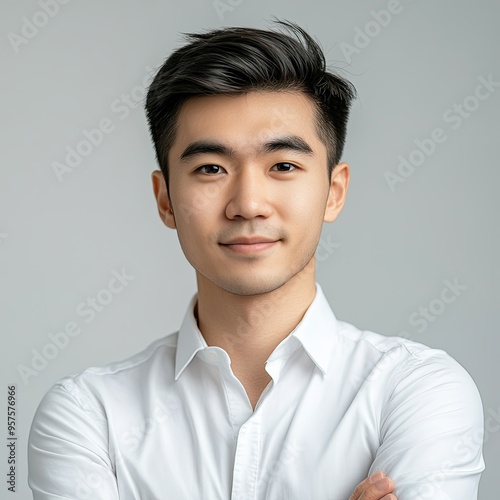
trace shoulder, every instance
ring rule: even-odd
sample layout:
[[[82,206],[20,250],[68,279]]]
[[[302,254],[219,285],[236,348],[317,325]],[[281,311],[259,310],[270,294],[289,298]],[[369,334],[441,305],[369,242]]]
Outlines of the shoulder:
[[[443,349],[431,347],[425,344],[402,337],[398,336],[389,336],[369,330],[362,330],[347,322],[337,320],[337,326],[338,336],[346,348],[353,351],[364,351],[369,355],[375,359],[393,359],[393,367],[398,366],[401,370],[442,365],[447,365],[449,369],[467,373],[461,365],[450,355]]]
[[[53,384],[41,400],[37,413],[41,412],[45,408],[68,406],[74,406],[82,411],[92,414],[97,418],[106,418],[106,401],[116,398],[125,399],[129,396],[133,398],[140,394],[145,380],[150,380],[155,377],[161,377],[170,370],[173,374],[178,331],[169,335],[156,340],[141,351],[125,359],[98,366],[91,366],[80,372],[67,375]]]
[[[370,399],[372,407],[377,408],[379,448],[370,471],[383,470],[398,484],[395,494],[399,497],[420,498],[421,491],[432,491],[435,498],[473,498],[484,464],[482,449],[484,430],[484,411],[479,391],[471,375],[461,364],[443,349],[438,349],[400,337],[391,337],[368,331],[362,331],[346,323],[340,330],[344,342],[363,353],[357,366],[368,366],[359,386]],[[453,493],[446,497],[438,496],[444,491]],[[437,473],[440,479],[439,486],[433,481]]]
[[[352,324],[341,320],[337,320],[337,331],[340,337],[345,344],[350,344],[358,348],[366,348],[379,353],[382,355],[395,350],[404,350],[408,356],[426,356],[443,353],[443,350],[430,347],[424,344],[399,336],[389,336],[370,330],[363,330]]]
[[[343,321],[338,321],[338,332],[343,354],[351,366],[358,372],[363,373],[363,382],[377,382],[377,385],[383,384],[387,403],[396,404],[405,398],[409,399],[417,397],[428,398],[435,397],[436,405],[440,400],[450,404],[454,401],[463,405],[470,405],[476,413],[483,411],[480,396],[474,380],[465,368],[445,350],[431,347],[409,339],[397,336],[386,336],[370,330],[362,330],[351,324]]]

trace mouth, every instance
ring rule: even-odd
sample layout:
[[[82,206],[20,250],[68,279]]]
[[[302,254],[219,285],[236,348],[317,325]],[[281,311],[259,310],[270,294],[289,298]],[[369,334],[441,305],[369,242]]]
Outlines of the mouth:
[[[263,237],[254,237],[250,238],[237,238],[233,240],[229,241],[225,243],[221,243],[221,246],[235,253],[242,254],[250,254],[259,253],[269,249],[275,246],[280,240],[274,240]]]

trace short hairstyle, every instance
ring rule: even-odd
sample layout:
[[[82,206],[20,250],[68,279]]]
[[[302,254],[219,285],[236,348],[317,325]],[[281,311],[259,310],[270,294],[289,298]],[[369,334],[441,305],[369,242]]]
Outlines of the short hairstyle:
[[[244,27],[231,27],[215,29],[205,33],[184,33],[191,42],[175,50],[166,60],[156,74],[148,89],[145,106],[146,114],[159,165],[168,187],[168,153],[175,139],[178,115],[183,103],[191,97],[213,95],[239,95],[254,91],[301,91],[312,99],[316,106],[316,127],[318,136],[327,149],[329,179],[334,168],[340,161],[345,141],[347,124],[351,102],[356,96],[356,90],[352,83],[337,75],[327,71],[325,58],[320,46],[311,36],[294,22],[277,20],[276,22],[293,32],[295,38],[280,32]]]

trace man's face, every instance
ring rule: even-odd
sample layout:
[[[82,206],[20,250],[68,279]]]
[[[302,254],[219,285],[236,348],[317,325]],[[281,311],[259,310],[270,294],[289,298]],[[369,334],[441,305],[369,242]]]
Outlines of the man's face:
[[[177,135],[169,154],[169,198],[160,171],[153,172],[153,183],[161,217],[167,226],[177,229],[180,243],[186,258],[196,270],[199,280],[207,280],[232,294],[249,295],[268,293],[280,287],[312,265],[323,222],[334,220],[343,206],[349,179],[349,167],[341,163],[335,169],[330,183],[328,177],[326,148],[315,132],[315,106],[304,94],[297,92],[253,92],[239,96],[206,96],[189,99],[182,107],[178,119]]]

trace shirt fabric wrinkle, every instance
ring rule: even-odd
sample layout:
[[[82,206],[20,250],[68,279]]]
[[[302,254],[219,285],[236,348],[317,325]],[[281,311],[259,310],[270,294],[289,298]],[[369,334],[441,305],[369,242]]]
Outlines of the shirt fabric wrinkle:
[[[126,359],[70,375],[54,384],[39,404],[28,438],[28,482],[36,500],[62,498],[104,500],[166,499],[297,500],[346,500],[359,482],[376,470],[382,470],[396,482],[395,495],[404,500],[418,500],[421,488],[433,489],[433,500],[476,500],[479,479],[484,467],[482,443],[474,442],[455,451],[456,443],[481,431],[483,424],[482,404],[476,385],[464,368],[444,351],[399,337],[389,337],[337,320],[318,283],[315,298],[294,330],[277,345],[264,365],[271,378],[253,410],[243,386],[232,371],[228,352],[217,346],[208,346],[198,327],[194,313],[197,296],[192,297],[178,331],[152,342],[146,349]],[[439,485],[433,478],[440,473]],[[443,471],[444,462],[452,465]]]

